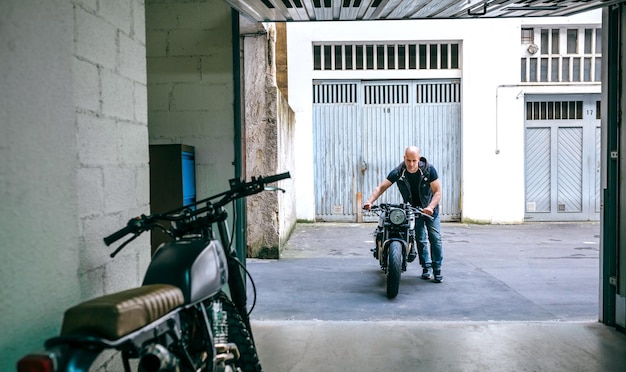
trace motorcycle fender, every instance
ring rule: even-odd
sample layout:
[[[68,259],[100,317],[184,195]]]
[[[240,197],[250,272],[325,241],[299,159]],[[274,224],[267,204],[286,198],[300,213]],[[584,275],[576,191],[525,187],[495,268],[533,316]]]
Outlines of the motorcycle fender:
[[[400,242],[403,248],[403,255],[407,255],[408,249],[407,243],[405,240],[398,238],[390,238],[383,243],[383,251],[386,255],[389,249],[389,245],[394,241]]]
[[[144,278],[143,285],[152,284],[169,284],[180,288],[187,304],[195,303],[216,294],[228,280],[228,273],[226,256],[221,243],[217,240],[177,240],[162,244],[155,253]]]

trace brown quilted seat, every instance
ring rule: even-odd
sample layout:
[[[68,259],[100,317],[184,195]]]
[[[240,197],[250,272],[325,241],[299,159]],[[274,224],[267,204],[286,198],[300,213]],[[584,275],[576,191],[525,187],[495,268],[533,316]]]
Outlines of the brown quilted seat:
[[[96,335],[111,340],[115,340],[161,317],[184,303],[183,291],[174,286],[162,284],[155,284],[140,287],[92,299],[72,307],[65,312],[62,326],[61,335],[86,334]]]

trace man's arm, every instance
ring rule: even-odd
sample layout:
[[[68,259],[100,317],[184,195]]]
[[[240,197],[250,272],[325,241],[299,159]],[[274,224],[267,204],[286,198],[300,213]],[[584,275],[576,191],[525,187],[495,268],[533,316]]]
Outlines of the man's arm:
[[[429,215],[432,216],[434,212],[434,210],[439,203],[441,199],[442,194],[441,187],[439,179],[435,179],[437,180],[431,182],[430,185],[433,195],[430,202],[428,206],[423,209],[424,212]]]
[[[387,190],[392,184],[388,179],[385,179],[374,189],[372,193],[368,199],[365,203],[363,207],[365,210],[369,210],[372,204],[377,200],[379,196]]]

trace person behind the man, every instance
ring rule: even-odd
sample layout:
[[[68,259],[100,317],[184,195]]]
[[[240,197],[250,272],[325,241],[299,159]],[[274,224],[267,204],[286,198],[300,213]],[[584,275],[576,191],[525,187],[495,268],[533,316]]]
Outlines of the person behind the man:
[[[418,250],[423,271],[421,277],[425,280],[431,280],[431,266],[434,273],[434,279],[435,283],[441,283],[443,279],[441,268],[443,258],[440,228],[439,205],[441,198],[441,186],[436,169],[424,157],[420,157],[420,149],[415,146],[410,146],[405,149],[404,161],[390,172],[387,177],[375,188],[363,207],[365,210],[369,210],[374,202],[394,183],[396,183],[405,203],[409,203],[413,206],[422,208],[424,213],[429,214],[432,218],[421,217],[416,220],[415,230],[418,235]],[[413,261],[417,255],[414,246],[408,256],[408,262]],[[430,241],[430,256],[427,245]]]

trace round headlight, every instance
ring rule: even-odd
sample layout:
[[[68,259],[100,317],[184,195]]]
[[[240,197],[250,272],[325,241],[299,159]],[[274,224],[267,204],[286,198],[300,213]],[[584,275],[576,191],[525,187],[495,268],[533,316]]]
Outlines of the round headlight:
[[[390,213],[389,218],[390,216],[390,220],[393,224],[398,225],[403,224],[406,220],[406,215],[403,209],[393,209]]]

